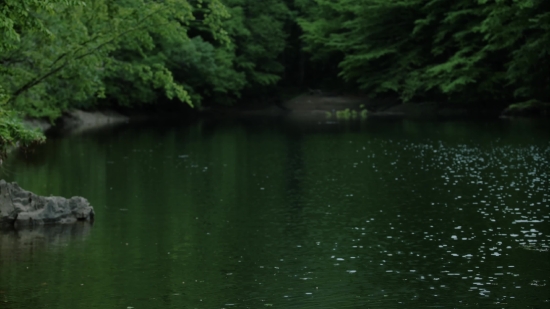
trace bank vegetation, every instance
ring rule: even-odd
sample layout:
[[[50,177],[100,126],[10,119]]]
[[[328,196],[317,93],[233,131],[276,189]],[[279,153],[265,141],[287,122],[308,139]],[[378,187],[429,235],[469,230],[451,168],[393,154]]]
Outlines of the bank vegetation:
[[[550,102],[550,2],[544,0],[225,0],[5,0],[0,3],[0,145],[3,154],[7,145],[18,143],[26,145],[44,140],[42,134],[24,129],[20,121],[24,117],[44,118],[53,122],[69,109],[136,108],[166,104],[181,104],[193,107],[218,104],[237,105],[245,98],[263,98],[277,94],[282,89],[318,89],[366,94],[370,97],[394,97],[403,102],[440,102],[450,104],[478,106],[491,105],[527,109]]]

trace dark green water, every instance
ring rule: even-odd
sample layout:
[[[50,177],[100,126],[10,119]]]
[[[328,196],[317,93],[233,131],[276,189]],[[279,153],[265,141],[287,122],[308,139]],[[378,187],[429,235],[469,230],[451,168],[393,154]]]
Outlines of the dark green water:
[[[3,166],[2,177],[41,195],[86,196],[96,209],[96,224],[0,232],[0,308],[274,308],[550,308],[550,126],[535,122],[367,122],[360,125],[324,124],[296,125],[277,123],[213,122],[205,121],[188,125],[148,125],[125,127],[77,136],[52,138],[32,154],[14,156]]]

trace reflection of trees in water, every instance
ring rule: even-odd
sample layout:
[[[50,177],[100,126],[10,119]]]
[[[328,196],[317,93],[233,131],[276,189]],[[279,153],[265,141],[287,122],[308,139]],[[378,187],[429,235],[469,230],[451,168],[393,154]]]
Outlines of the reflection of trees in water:
[[[286,195],[292,209],[301,212],[303,205],[302,197],[303,193],[302,182],[304,178],[304,170],[305,166],[303,156],[303,139],[301,134],[290,135],[290,132],[285,141],[287,145],[286,149],[287,149],[285,156],[286,160],[284,168],[285,170]]]
[[[55,248],[64,247],[75,241],[80,241],[86,239],[91,232],[92,224],[87,222],[79,222],[70,225],[38,226],[30,228],[18,229],[0,229],[0,266],[4,263],[25,259],[34,255],[39,254],[44,250],[55,250]]]

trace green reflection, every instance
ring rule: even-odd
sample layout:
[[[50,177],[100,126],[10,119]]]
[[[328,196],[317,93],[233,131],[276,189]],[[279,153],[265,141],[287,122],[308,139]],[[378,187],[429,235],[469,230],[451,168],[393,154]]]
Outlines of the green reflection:
[[[87,196],[96,209],[96,223],[84,231],[46,232],[37,230],[30,246],[26,232],[12,231],[0,233],[0,300],[3,308],[130,308],[226,308],[267,307],[308,308],[421,307],[427,303],[451,306],[505,302],[512,304],[535,304],[545,300],[548,285],[536,287],[533,282],[547,283],[549,262],[546,252],[521,249],[525,229],[535,229],[542,234],[533,236],[541,250],[547,247],[548,225],[524,226],[516,221],[526,216],[531,220],[543,220],[547,212],[547,166],[549,158],[548,132],[534,123],[495,123],[375,122],[337,125],[224,122],[203,121],[189,126],[154,126],[123,127],[78,137],[54,138],[31,154],[12,158],[3,172],[5,178],[39,194]]]

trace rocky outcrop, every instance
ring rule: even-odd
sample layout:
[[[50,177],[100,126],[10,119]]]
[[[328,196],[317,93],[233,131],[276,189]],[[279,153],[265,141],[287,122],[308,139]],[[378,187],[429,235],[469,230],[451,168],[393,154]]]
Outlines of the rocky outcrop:
[[[8,183],[4,180],[0,180],[0,225],[18,227],[22,226],[52,224],[66,224],[73,223],[77,221],[93,221],[95,213],[93,208],[85,198],[81,197],[73,197],[69,199],[53,196],[47,197],[39,196],[23,189],[15,183]]]
[[[287,110],[298,113],[303,112],[310,112],[314,111],[329,112],[341,110],[348,108],[352,110],[357,109],[367,101],[366,97],[341,95],[341,96],[329,94],[306,94],[294,98],[282,104]]]
[[[72,110],[64,113],[64,114],[56,123],[57,129],[62,131],[69,132],[72,134],[79,133],[93,129],[130,122],[128,117],[117,113],[113,111],[96,111],[90,112],[79,110]]]
[[[75,109],[65,112],[58,120],[57,118],[55,128],[49,120],[44,118],[40,119],[34,118],[28,118],[23,121],[28,128],[33,129],[37,129],[43,132],[53,129],[74,133],[85,131],[92,129],[129,122],[129,117],[120,114],[113,111],[93,111],[89,112]]]
[[[44,132],[48,131],[51,127],[52,129],[52,124],[49,120],[45,119],[29,118],[27,118],[23,120],[23,122],[28,128],[38,130]]]

